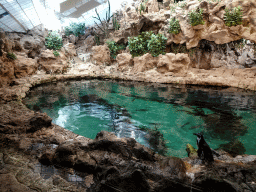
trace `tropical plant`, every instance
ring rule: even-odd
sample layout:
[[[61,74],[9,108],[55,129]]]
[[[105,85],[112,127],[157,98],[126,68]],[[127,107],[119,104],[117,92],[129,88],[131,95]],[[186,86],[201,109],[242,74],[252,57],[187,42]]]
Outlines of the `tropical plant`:
[[[107,41],[106,42],[110,51],[110,55],[113,59],[117,59],[116,58],[118,51],[122,50],[126,48],[126,46],[122,44],[120,45],[119,45],[114,41],[109,41],[111,40]]]
[[[96,45],[100,45],[100,39],[98,35],[96,33],[94,36],[94,40],[96,44]]]
[[[200,24],[204,24],[203,17],[202,12],[203,14],[203,9],[199,8],[200,9],[192,10],[192,11],[188,13],[189,21],[192,26],[195,26]]]
[[[117,13],[115,18],[115,16],[113,16],[112,23],[113,21],[113,26],[115,30],[119,30],[120,29],[120,25],[117,20]]]
[[[54,31],[55,32],[50,32],[46,38],[44,39],[46,40],[45,45],[48,49],[57,50],[61,49],[61,48],[63,45],[61,36],[56,32]]]
[[[180,33],[181,32],[180,23],[179,25],[179,20],[175,19],[177,18],[172,18],[170,21],[169,33],[176,34]]]
[[[54,56],[57,57],[60,55],[58,51],[53,51]]]
[[[95,8],[95,12],[97,16],[98,17],[94,17],[94,16],[92,17],[96,19],[100,22],[101,26],[96,22],[94,21],[97,27],[103,32],[104,36],[104,37],[108,37],[109,29],[109,24],[110,20],[113,16],[112,14],[111,16],[111,11],[110,11],[111,9],[109,0],[108,1],[108,12],[107,10],[105,19],[101,19],[98,13],[97,8]],[[98,36],[100,35],[95,32],[94,33]]]
[[[140,56],[148,52],[150,52],[152,56],[156,57],[160,54],[165,54],[164,49],[165,51],[167,39],[164,35],[160,34],[155,35],[152,31],[148,32],[142,32],[139,36],[135,37],[129,37],[128,40],[128,45],[130,52],[133,57]]]
[[[237,6],[239,7],[233,7],[235,8],[231,9],[226,8],[225,11],[224,15],[225,25],[229,27],[239,25],[243,24],[242,23],[242,16],[243,14],[241,10],[242,9],[241,6]]]
[[[17,58],[15,54],[13,53],[9,53],[9,51],[7,54],[7,58],[14,60],[18,59]]]
[[[151,38],[151,35],[154,33],[151,31],[149,32],[142,32],[141,35],[140,35],[136,37],[129,37],[128,40],[128,45],[130,52],[133,57],[140,56],[148,52],[148,46],[147,48],[148,42]]]
[[[71,23],[70,25],[65,27],[65,35],[68,36],[72,34],[74,34],[77,38],[80,34],[81,35],[85,34],[85,28],[86,30],[85,23]]]
[[[155,57],[159,56],[160,54],[164,55],[165,53],[165,51],[167,39],[164,35],[159,33],[159,34],[156,35],[154,34],[151,35],[151,39],[148,42],[148,49],[152,56]]]

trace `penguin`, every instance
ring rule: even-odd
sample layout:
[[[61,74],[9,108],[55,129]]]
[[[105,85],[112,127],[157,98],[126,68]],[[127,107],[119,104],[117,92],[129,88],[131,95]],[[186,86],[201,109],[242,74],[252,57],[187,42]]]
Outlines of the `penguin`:
[[[204,139],[203,135],[200,133],[192,133],[197,136],[197,144],[198,148],[197,152],[198,156],[203,162],[212,163],[214,161],[212,151],[211,149]]]

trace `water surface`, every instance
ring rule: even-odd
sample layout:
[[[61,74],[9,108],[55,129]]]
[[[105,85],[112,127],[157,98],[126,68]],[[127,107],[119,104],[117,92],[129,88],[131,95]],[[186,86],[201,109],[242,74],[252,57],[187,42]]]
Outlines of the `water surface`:
[[[220,147],[232,150],[239,154],[256,154],[256,133],[255,129],[256,107],[256,99],[255,92],[248,91],[232,88],[212,88],[178,85],[172,85],[141,83],[108,81],[94,80],[77,81],[59,82],[54,84],[42,85],[31,90],[28,96],[24,101],[30,108],[38,111],[45,112],[53,119],[53,123],[57,124],[78,134],[94,139],[97,133],[102,130],[112,131],[119,137],[133,137],[139,142],[157,151],[158,144],[152,144],[152,137],[158,137],[160,134],[151,134],[149,137],[149,132],[139,128],[144,126],[153,129],[157,129],[163,136],[167,149],[167,155],[172,155],[180,157],[187,157],[186,144],[189,143],[196,147],[196,137],[193,133],[203,131],[206,140],[212,149],[216,149]]]

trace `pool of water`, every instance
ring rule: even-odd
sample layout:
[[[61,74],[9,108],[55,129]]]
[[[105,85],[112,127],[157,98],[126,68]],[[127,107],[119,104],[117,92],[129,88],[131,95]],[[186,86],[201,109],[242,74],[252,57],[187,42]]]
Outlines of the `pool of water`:
[[[80,81],[70,81],[44,85],[32,89],[24,101],[27,106],[36,111],[46,112],[53,120],[53,123],[57,124],[78,134],[94,139],[97,133],[102,130],[112,131],[119,137],[131,137],[136,139],[140,143],[152,148],[157,151],[157,147],[153,145],[152,138],[159,140],[163,140],[162,145],[167,146],[167,155],[171,155],[181,157],[187,157],[186,146],[189,143],[196,147],[196,136],[192,134],[198,132],[203,132],[206,140],[212,149],[216,149],[220,147],[232,150],[240,154],[256,154],[256,120],[256,99],[255,92],[248,91],[232,88],[210,88],[179,85],[155,84],[132,82],[124,82],[93,80],[84,80]],[[160,134],[155,134],[141,127],[147,127],[152,130],[157,129]]]

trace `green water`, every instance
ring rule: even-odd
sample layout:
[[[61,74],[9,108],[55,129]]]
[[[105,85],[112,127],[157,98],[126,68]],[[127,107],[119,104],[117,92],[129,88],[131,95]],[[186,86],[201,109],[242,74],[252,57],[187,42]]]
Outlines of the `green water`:
[[[181,157],[187,157],[186,146],[189,143],[196,147],[196,137],[192,134],[203,131],[206,140],[212,149],[220,148],[221,144],[228,144],[239,143],[239,147],[242,153],[251,154],[256,154],[256,133],[255,129],[256,125],[255,121],[256,115],[256,98],[254,92],[243,92],[238,89],[224,89],[191,87],[170,85],[163,85],[139,83],[92,80],[62,82],[41,86],[33,89],[24,101],[31,109],[38,110],[45,112],[52,118],[54,123],[81,135],[94,139],[97,133],[102,130],[112,131],[119,137],[132,137],[142,144],[152,148],[147,138],[148,132],[140,130],[139,127],[144,126],[151,128],[157,127],[163,135],[167,149],[168,147],[167,155],[171,155]]]

